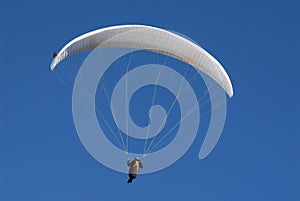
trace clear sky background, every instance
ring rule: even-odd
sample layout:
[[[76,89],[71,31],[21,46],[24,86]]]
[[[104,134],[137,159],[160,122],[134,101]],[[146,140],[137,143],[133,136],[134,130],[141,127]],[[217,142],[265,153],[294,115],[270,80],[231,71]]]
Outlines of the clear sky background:
[[[300,58],[300,1],[281,1],[176,1],[93,1],[32,1],[16,1],[0,0],[0,7],[0,52],[0,201],[69,200],[91,201],[98,200],[157,200],[254,201],[300,201],[300,196],[300,105]],[[191,38],[215,56],[224,66],[232,79],[235,92],[234,97],[228,101],[228,114],[222,137],[213,152],[204,160],[198,160],[198,153],[202,138],[197,139],[187,153],[173,165],[157,173],[139,176],[131,186],[126,183],[127,175],[115,172],[105,167],[92,158],[82,145],[78,137],[73,123],[71,105],[71,91],[65,88],[57,78],[48,71],[53,51],[58,50],[71,39],[83,33],[103,27],[128,23],[153,25],[181,33]]]

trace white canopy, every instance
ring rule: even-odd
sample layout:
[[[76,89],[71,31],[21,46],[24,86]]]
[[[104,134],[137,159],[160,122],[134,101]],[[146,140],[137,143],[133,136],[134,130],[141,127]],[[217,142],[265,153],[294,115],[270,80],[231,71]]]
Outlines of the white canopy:
[[[233,90],[231,82],[226,72],[222,66],[217,60],[198,45],[191,41],[179,35],[163,29],[150,26],[140,25],[120,25],[100,29],[87,33],[76,38],[71,41],[61,49],[57,55],[53,60],[50,67],[52,72],[58,63],[70,56],[85,51],[92,50],[96,48],[110,48],[117,47],[132,48],[146,50],[163,54],[180,60],[193,66],[206,74],[214,80],[225,90],[229,97],[233,97]]]

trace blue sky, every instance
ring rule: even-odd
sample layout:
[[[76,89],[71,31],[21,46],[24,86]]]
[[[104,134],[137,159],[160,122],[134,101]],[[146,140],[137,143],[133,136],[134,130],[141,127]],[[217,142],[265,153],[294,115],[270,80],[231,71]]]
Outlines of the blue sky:
[[[299,123],[300,103],[299,77],[300,69],[299,53],[300,49],[300,3],[295,1],[182,1],[178,4],[173,1],[44,1],[26,1],[18,2],[5,0],[0,2],[1,43],[0,56],[0,200],[8,201],[25,200],[151,200],[252,200],[289,201],[300,200],[300,161],[299,157],[300,127]],[[65,88],[54,75],[48,71],[53,51],[58,50],[71,39],[83,33],[102,27],[127,23],[148,24],[179,32],[191,38],[215,56],[225,67],[233,81],[235,95],[228,103],[227,119],[222,137],[213,152],[204,160],[197,160],[198,153],[202,138],[197,138],[187,153],[173,165],[159,172],[140,176],[131,186],[126,183],[127,175],[115,172],[105,167],[92,158],[83,147],[76,133],[72,118],[71,91]]]

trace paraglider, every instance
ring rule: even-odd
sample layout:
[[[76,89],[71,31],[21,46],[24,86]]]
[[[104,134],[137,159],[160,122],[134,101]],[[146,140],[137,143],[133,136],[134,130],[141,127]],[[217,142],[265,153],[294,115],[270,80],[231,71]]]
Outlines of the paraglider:
[[[129,172],[128,176],[129,174],[129,178],[127,182],[128,183],[132,183],[132,182],[137,176],[139,172],[139,168],[143,168],[143,166],[139,158],[137,157],[136,156],[134,160],[130,162],[130,160],[127,161],[127,165],[130,166]]]
[[[74,39],[64,46],[58,53],[54,52],[50,70],[53,72],[59,63],[73,55],[83,52],[96,49],[129,48],[137,50],[143,50],[173,58],[191,66],[198,71],[202,72],[219,85],[225,98],[226,94],[231,98],[233,94],[232,82],[221,64],[212,56],[198,45],[190,40],[175,33],[157,27],[142,25],[120,25],[100,29],[86,33]],[[144,167],[138,157],[132,161],[128,160],[126,168],[119,163],[119,167],[114,164],[118,164],[110,161],[108,158],[119,158],[126,156],[128,159],[128,141],[121,151],[116,149],[109,141],[98,134],[103,131],[96,124],[98,120],[86,122],[81,119],[93,119],[97,115],[91,114],[98,109],[91,106],[88,113],[85,107],[82,111],[78,105],[89,105],[84,103],[95,103],[94,95],[95,96],[97,87],[92,86],[90,90],[86,90],[77,83],[88,83],[99,84],[99,79],[105,71],[106,67],[97,72],[92,72],[92,70],[84,67],[78,80],[75,81],[73,92],[73,100],[80,99],[80,104],[73,101],[73,116],[76,128],[81,140],[91,155],[100,162],[106,166],[121,172],[128,173],[129,178],[127,182],[130,183],[138,176],[141,167],[145,173],[157,171],[166,167],[179,159],[191,144],[194,138],[193,134],[187,138],[184,129],[180,130],[180,135],[177,136],[180,142],[175,143],[171,146],[174,150],[175,146],[177,150],[175,153],[171,148],[166,148],[164,153],[165,155],[172,154],[172,158],[164,158],[164,163],[157,163],[150,167],[144,160],[144,157],[152,150],[144,148],[143,159]],[[215,146],[221,134],[217,132],[217,134],[206,136],[202,146],[201,159],[206,157]],[[185,121],[189,121],[193,123],[190,119],[197,120],[198,116],[195,118],[189,118],[193,111],[199,109],[191,104],[187,104],[187,106],[180,111],[184,119],[178,123]],[[114,153],[116,157],[104,157],[104,153],[100,152],[93,142],[101,142],[105,146],[98,146],[106,148],[108,153]],[[89,93],[92,98],[81,97],[78,99],[77,94]],[[86,127],[92,128],[95,125],[95,132],[85,132]],[[154,151],[156,157],[149,157],[150,161],[155,161],[157,156],[161,153]],[[115,132],[110,127],[107,122],[104,122],[110,132]],[[196,122],[193,131],[197,134],[198,125]],[[119,133],[123,132],[128,135],[124,130],[117,128]],[[175,98],[181,98],[178,94],[173,93]],[[173,89],[180,85],[172,83]],[[197,102],[197,97],[195,96],[192,103]],[[126,106],[128,106],[128,96],[126,96]],[[115,102],[108,100],[109,104],[113,104]],[[143,131],[148,129],[146,127],[139,130]],[[148,84],[157,84],[157,82],[151,83],[150,80]],[[222,126],[219,126],[218,130],[222,130]],[[128,128],[128,122],[126,118],[126,125]],[[191,128],[183,126],[179,128]],[[114,94],[110,94],[112,99]],[[88,123],[90,126],[83,125]],[[128,172],[128,165],[130,167]]]

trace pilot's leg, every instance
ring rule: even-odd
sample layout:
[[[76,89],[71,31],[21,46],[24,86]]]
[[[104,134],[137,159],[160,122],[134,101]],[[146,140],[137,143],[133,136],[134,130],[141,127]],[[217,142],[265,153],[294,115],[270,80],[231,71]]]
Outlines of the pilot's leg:
[[[129,178],[127,182],[128,183],[132,183],[133,179],[134,179],[132,174],[129,173]]]

